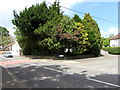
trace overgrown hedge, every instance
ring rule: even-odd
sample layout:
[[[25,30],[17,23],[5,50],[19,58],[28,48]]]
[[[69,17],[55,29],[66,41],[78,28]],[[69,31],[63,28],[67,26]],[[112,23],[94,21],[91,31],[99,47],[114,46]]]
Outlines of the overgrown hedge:
[[[120,54],[120,47],[105,47],[102,49],[109,52],[107,53],[114,54]]]

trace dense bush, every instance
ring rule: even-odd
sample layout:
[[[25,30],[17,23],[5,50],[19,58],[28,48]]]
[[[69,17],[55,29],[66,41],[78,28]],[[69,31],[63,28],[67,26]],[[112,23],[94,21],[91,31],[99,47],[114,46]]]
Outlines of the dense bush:
[[[105,47],[102,49],[109,52],[107,53],[114,54],[120,54],[120,47]]]

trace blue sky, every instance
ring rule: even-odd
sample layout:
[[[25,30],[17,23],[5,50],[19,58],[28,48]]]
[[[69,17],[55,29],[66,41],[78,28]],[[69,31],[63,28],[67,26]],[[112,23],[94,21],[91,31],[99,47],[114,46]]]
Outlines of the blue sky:
[[[101,31],[102,36],[107,37],[111,34],[117,34],[118,32],[118,23],[117,25],[118,21],[118,3],[116,2],[81,2],[83,3],[78,3],[72,7],[72,9],[82,12],[86,13],[90,13],[91,16],[95,16],[93,19],[97,22],[99,27]],[[66,14],[69,14],[70,17],[73,17],[75,13],[76,14],[78,14],[83,20],[84,14],[79,13],[71,11],[67,11]],[[114,22],[105,21],[97,18],[94,18],[96,17],[100,17],[98,18],[106,19]]]
[[[60,5],[63,6],[79,11],[85,13],[89,13],[92,15],[90,16],[95,16],[101,18],[110,20],[116,22],[118,22],[118,4],[117,0],[112,0],[112,2],[108,2],[109,1],[105,2],[103,2],[100,0],[100,2],[96,2],[95,0],[91,0],[94,2],[87,2],[87,0],[60,0]],[[11,22],[11,21],[13,18],[13,10],[17,10],[17,12],[22,11],[26,6],[29,7],[33,4],[40,3],[44,0],[0,0],[1,5],[0,6],[0,26],[4,26],[5,27],[9,30],[11,35],[15,35],[13,33],[15,30],[12,28],[14,27]],[[101,20],[93,17],[96,22],[98,23],[102,36],[107,37],[111,34],[117,34],[118,32],[118,24],[113,23],[104,21],[105,20]],[[65,13],[66,14],[70,16],[71,17],[73,17],[74,14],[78,14],[82,19],[84,15],[82,14],[67,10],[62,8]],[[56,0],[46,0],[50,2],[54,2]],[[8,3],[7,6],[8,7],[5,7],[6,3]],[[105,1],[107,0],[105,0],[103,0]]]

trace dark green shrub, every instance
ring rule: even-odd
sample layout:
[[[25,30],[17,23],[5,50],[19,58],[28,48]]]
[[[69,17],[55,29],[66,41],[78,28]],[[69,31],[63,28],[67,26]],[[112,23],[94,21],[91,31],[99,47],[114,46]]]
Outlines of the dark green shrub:
[[[102,49],[109,52],[107,53],[114,54],[120,54],[120,47],[105,47]]]

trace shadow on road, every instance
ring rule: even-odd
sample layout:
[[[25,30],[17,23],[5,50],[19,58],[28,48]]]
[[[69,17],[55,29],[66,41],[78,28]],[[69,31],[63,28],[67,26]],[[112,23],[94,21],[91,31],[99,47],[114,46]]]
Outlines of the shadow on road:
[[[12,88],[17,87],[16,83],[13,81],[14,77],[15,77],[17,78],[14,78],[18,80],[15,80],[20,82],[18,83],[23,83],[24,86],[28,88],[115,88],[117,88],[109,85],[98,83],[93,81],[87,80],[86,74],[76,74],[78,73],[70,74],[66,74],[65,71],[66,70],[70,69],[66,67],[65,68],[60,66],[61,65],[52,65],[38,66],[34,66],[29,64],[25,64],[24,66],[15,67],[7,68],[7,70],[8,70],[12,73],[11,75],[15,76],[11,78],[8,78],[7,73],[6,74],[4,67],[3,70],[3,75],[2,73],[3,79],[3,88]],[[91,78],[100,80],[115,84],[118,84],[118,75],[116,74],[101,74],[103,75],[98,75],[94,77],[91,77]],[[58,70],[59,71],[63,71],[61,72],[53,71],[52,69]],[[51,69],[46,69],[46,67],[49,68]],[[22,86],[18,85],[20,86],[18,87],[24,87]],[[91,89],[93,90],[95,89]],[[101,89],[103,90],[105,89]],[[65,73],[62,73],[63,72]],[[120,81],[120,78],[119,79]]]
[[[19,88],[19,84],[18,86],[17,84],[14,80],[9,74],[4,67],[3,69],[2,67],[2,88]]]

